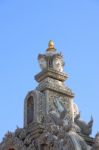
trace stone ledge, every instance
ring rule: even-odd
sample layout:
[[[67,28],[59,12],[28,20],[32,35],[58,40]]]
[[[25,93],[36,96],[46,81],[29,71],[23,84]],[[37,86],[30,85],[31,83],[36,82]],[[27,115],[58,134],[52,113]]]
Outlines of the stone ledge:
[[[68,77],[68,75],[64,73],[60,72],[57,71],[50,68],[49,68],[47,69],[46,69],[35,76],[35,80],[38,82],[40,82],[45,79],[45,78],[50,77],[57,80],[64,82]]]
[[[42,92],[45,90],[48,90],[49,88],[49,90],[57,92],[62,94],[67,95],[72,98],[74,97],[74,93],[72,93],[72,91],[68,88],[63,88],[59,86],[57,87],[47,84],[43,84],[43,85],[37,87],[36,89]]]

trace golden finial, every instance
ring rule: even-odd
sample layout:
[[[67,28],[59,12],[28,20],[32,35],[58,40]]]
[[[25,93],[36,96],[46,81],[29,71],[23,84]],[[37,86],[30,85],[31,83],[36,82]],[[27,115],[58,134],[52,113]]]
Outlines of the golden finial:
[[[56,49],[54,47],[54,43],[51,39],[48,44],[48,48],[47,51],[56,51]]]
[[[48,47],[51,49],[55,48],[54,47],[54,43],[51,39],[48,44]]]

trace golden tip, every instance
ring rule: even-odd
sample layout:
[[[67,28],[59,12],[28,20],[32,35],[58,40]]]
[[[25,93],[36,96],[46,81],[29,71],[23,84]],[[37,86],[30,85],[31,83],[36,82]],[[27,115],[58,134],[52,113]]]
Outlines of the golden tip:
[[[49,49],[50,48],[54,48],[54,43],[51,39],[48,44]]]

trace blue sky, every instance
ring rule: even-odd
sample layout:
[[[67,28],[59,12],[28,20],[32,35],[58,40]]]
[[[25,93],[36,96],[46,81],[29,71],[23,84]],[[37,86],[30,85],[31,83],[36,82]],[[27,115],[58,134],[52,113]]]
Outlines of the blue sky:
[[[47,47],[49,39],[53,39],[56,47],[58,51],[63,53],[65,62],[65,71],[69,74],[69,78],[66,84],[72,89],[75,94],[75,101],[78,105],[83,120],[87,121],[90,119],[91,113],[94,119],[93,136],[99,129],[99,65],[99,0],[41,0],[43,1],[37,0],[0,0],[0,141],[8,130],[14,131],[17,125],[22,128],[23,124],[23,107],[24,99],[28,91],[34,89],[38,85],[34,79],[34,75],[41,71],[40,70],[37,59],[38,53],[44,53]]]

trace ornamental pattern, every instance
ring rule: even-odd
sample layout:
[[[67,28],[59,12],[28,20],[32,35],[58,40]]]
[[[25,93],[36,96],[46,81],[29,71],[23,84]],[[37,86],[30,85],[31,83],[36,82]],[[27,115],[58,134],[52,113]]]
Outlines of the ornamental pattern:
[[[39,84],[36,89],[29,92],[26,97],[24,103],[24,127],[22,128],[17,127],[17,129],[13,132],[8,132],[3,139],[3,140],[0,144],[0,150],[99,150],[99,133],[96,134],[95,139],[91,138],[90,136],[92,131],[93,119],[93,118],[87,123],[83,121],[80,118],[80,114],[77,105],[73,102],[74,95],[72,92],[64,83],[68,76],[64,72],[64,62],[63,57],[61,53],[57,53],[56,48],[55,50],[54,45],[53,41],[50,41],[45,55],[40,54],[38,57],[39,62],[41,70],[41,72],[35,76],[35,78],[39,83]]]

